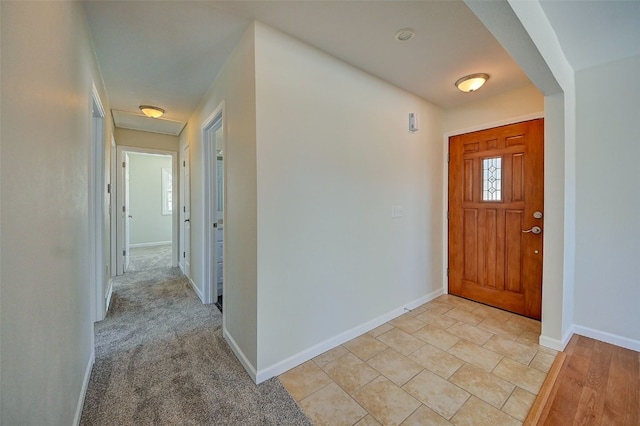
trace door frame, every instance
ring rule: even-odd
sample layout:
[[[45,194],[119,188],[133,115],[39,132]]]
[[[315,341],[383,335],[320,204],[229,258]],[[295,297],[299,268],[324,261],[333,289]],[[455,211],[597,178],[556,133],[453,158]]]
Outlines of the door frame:
[[[111,290],[105,284],[104,248],[105,200],[106,187],[105,168],[105,161],[104,126],[106,113],[95,83],[92,86],[90,104],[90,121],[91,125],[89,159],[89,187],[88,206],[89,238],[89,278],[93,292],[93,315],[94,321],[101,321],[105,317]]]
[[[448,272],[449,258],[448,221],[449,177],[449,138],[455,136],[473,132],[485,130],[526,121],[544,118],[544,111],[540,112],[514,117],[499,121],[481,124],[444,133],[444,150],[443,161],[445,165],[443,169],[443,210],[442,214],[443,220],[442,233],[443,243],[443,283],[442,281],[443,294],[448,294]],[[545,261],[546,251],[543,249],[543,266]],[[543,278],[542,287],[544,293],[544,280]]]
[[[122,255],[120,255],[124,249],[124,236],[122,231],[124,228],[124,219],[122,214],[124,203],[124,189],[123,174],[121,171],[121,165],[124,160],[125,153],[153,154],[171,156],[172,160],[172,191],[174,195],[174,207],[172,210],[172,267],[178,267],[178,220],[180,216],[175,207],[175,200],[179,199],[177,170],[178,170],[177,161],[178,153],[174,151],[118,145],[117,150],[116,182],[117,186],[116,194],[117,202],[116,226],[117,242],[117,275],[122,275]]]
[[[217,244],[216,237],[217,229],[212,225],[217,222],[217,175],[216,171],[217,165],[215,138],[215,131],[221,126],[224,140],[227,140],[225,121],[225,107],[223,101],[203,122],[202,128],[203,166],[203,214],[205,230],[203,241],[203,254],[204,258],[203,267],[203,303],[214,303],[218,297],[216,276],[217,258]],[[223,236],[223,295],[226,290],[226,281],[224,277],[226,273],[224,249],[225,245]],[[226,181],[226,166],[223,170],[223,181]],[[223,211],[226,211],[226,203],[223,202]],[[227,192],[225,187],[223,193]],[[223,213],[225,220],[227,216]]]

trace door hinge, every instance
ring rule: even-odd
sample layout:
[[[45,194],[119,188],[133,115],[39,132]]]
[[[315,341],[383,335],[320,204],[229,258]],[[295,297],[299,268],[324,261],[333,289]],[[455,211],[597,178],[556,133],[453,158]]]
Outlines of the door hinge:
[[[450,271],[448,267],[446,273],[448,278],[449,274]]]
[[[183,206],[183,213],[186,212],[186,206]]]
[[[111,184],[107,184],[107,193],[110,194],[111,194]]]
[[[183,252],[183,258],[186,258],[186,252]]]
[[[126,166],[126,162],[123,161],[122,163],[122,167],[125,168]]]
[[[451,219],[450,218],[450,213],[451,212],[447,211],[447,220]]]
[[[125,213],[126,211],[124,204],[122,207],[122,212]]]
[[[447,162],[450,162],[450,152],[448,155]]]
[[[125,256],[126,256],[126,252],[127,251],[123,250],[122,255]]]
[[[186,167],[186,160],[183,160],[183,167]]]

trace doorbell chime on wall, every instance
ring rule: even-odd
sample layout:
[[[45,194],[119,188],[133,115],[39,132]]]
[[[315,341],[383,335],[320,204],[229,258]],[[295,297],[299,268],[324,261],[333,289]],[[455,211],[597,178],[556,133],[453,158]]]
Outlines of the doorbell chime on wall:
[[[418,117],[416,113],[409,113],[409,131],[411,132],[415,132],[419,130],[418,125]]]

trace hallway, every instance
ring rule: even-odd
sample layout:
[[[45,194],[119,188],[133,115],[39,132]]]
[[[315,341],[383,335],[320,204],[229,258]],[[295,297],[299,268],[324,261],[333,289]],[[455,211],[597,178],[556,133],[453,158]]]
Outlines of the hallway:
[[[106,319],[95,324],[96,360],[92,371],[81,419],[81,425],[132,424],[140,425],[149,424],[159,425],[186,424],[305,425],[308,421],[276,378],[255,386],[222,337],[222,315],[214,305],[203,305],[193,291],[188,280],[177,267],[155,267],[163,260],[162,248],[132,249],[132,270],[115,279],[111,306]]]

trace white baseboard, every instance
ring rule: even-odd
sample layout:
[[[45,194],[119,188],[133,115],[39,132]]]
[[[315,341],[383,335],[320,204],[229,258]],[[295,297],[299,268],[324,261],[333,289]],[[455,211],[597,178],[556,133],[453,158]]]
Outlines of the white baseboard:
[[[574,324],[572,328],[574,333],[583,336],[599,340],[613,345],[618,346],[635,351],[640,351],[640,341],[598,330]]]
[[[80,423],[82,412],[90,378],[95,359],[95,353],[92,349],[90,358],[84,374],[83,381],[77,405],[74,418],[73,425],[78,426]]]
[[[617,346],[636,351],[640,351],[640,341],[583,326],[572,324],[564,335],[562,340],[558,340],[540,335],[539,344],[562,352],[566,347],[573,334],[577,334]]]
[[[150,247],[151,247],[167,245],[171,245],[173,241],[162,241],[160,242],[139,243],[133,244],[129,244],[130,249],[131,248]]]
[[[539,338],[539,345],[547,347],[559,351],[563,351],[566,347],[574,332],[574,327],[572,324],[564,334],[560,340],[542,335]]]
[[[257,383],[257,375],[255,367],[252,365],[231,335],[227,332],[226,328],[223,328],[223,336],[238,359],[249,375],[253,381]]]
[[[198,288],[190,277],[187,277],[188,280],[192,287],[192,288],[197,295],[203,304],[205,304],[203,295],[199,288]]]
[[[338,346],[363,334],[405,313],[410,310],[430,301],[443,294],[443,289],[439,289],[427,295],[394,309],[389,312],[355,327],[292,356],[269,367],[259,370],[255,373],[255,382],[258,384],[270,378],[281,374],[325,352]]]
[[[106,297],[105,308],[105,318],[110,308],[110,304],[113,292],[113,278],[110,278],[108,284],[108,288]]]

